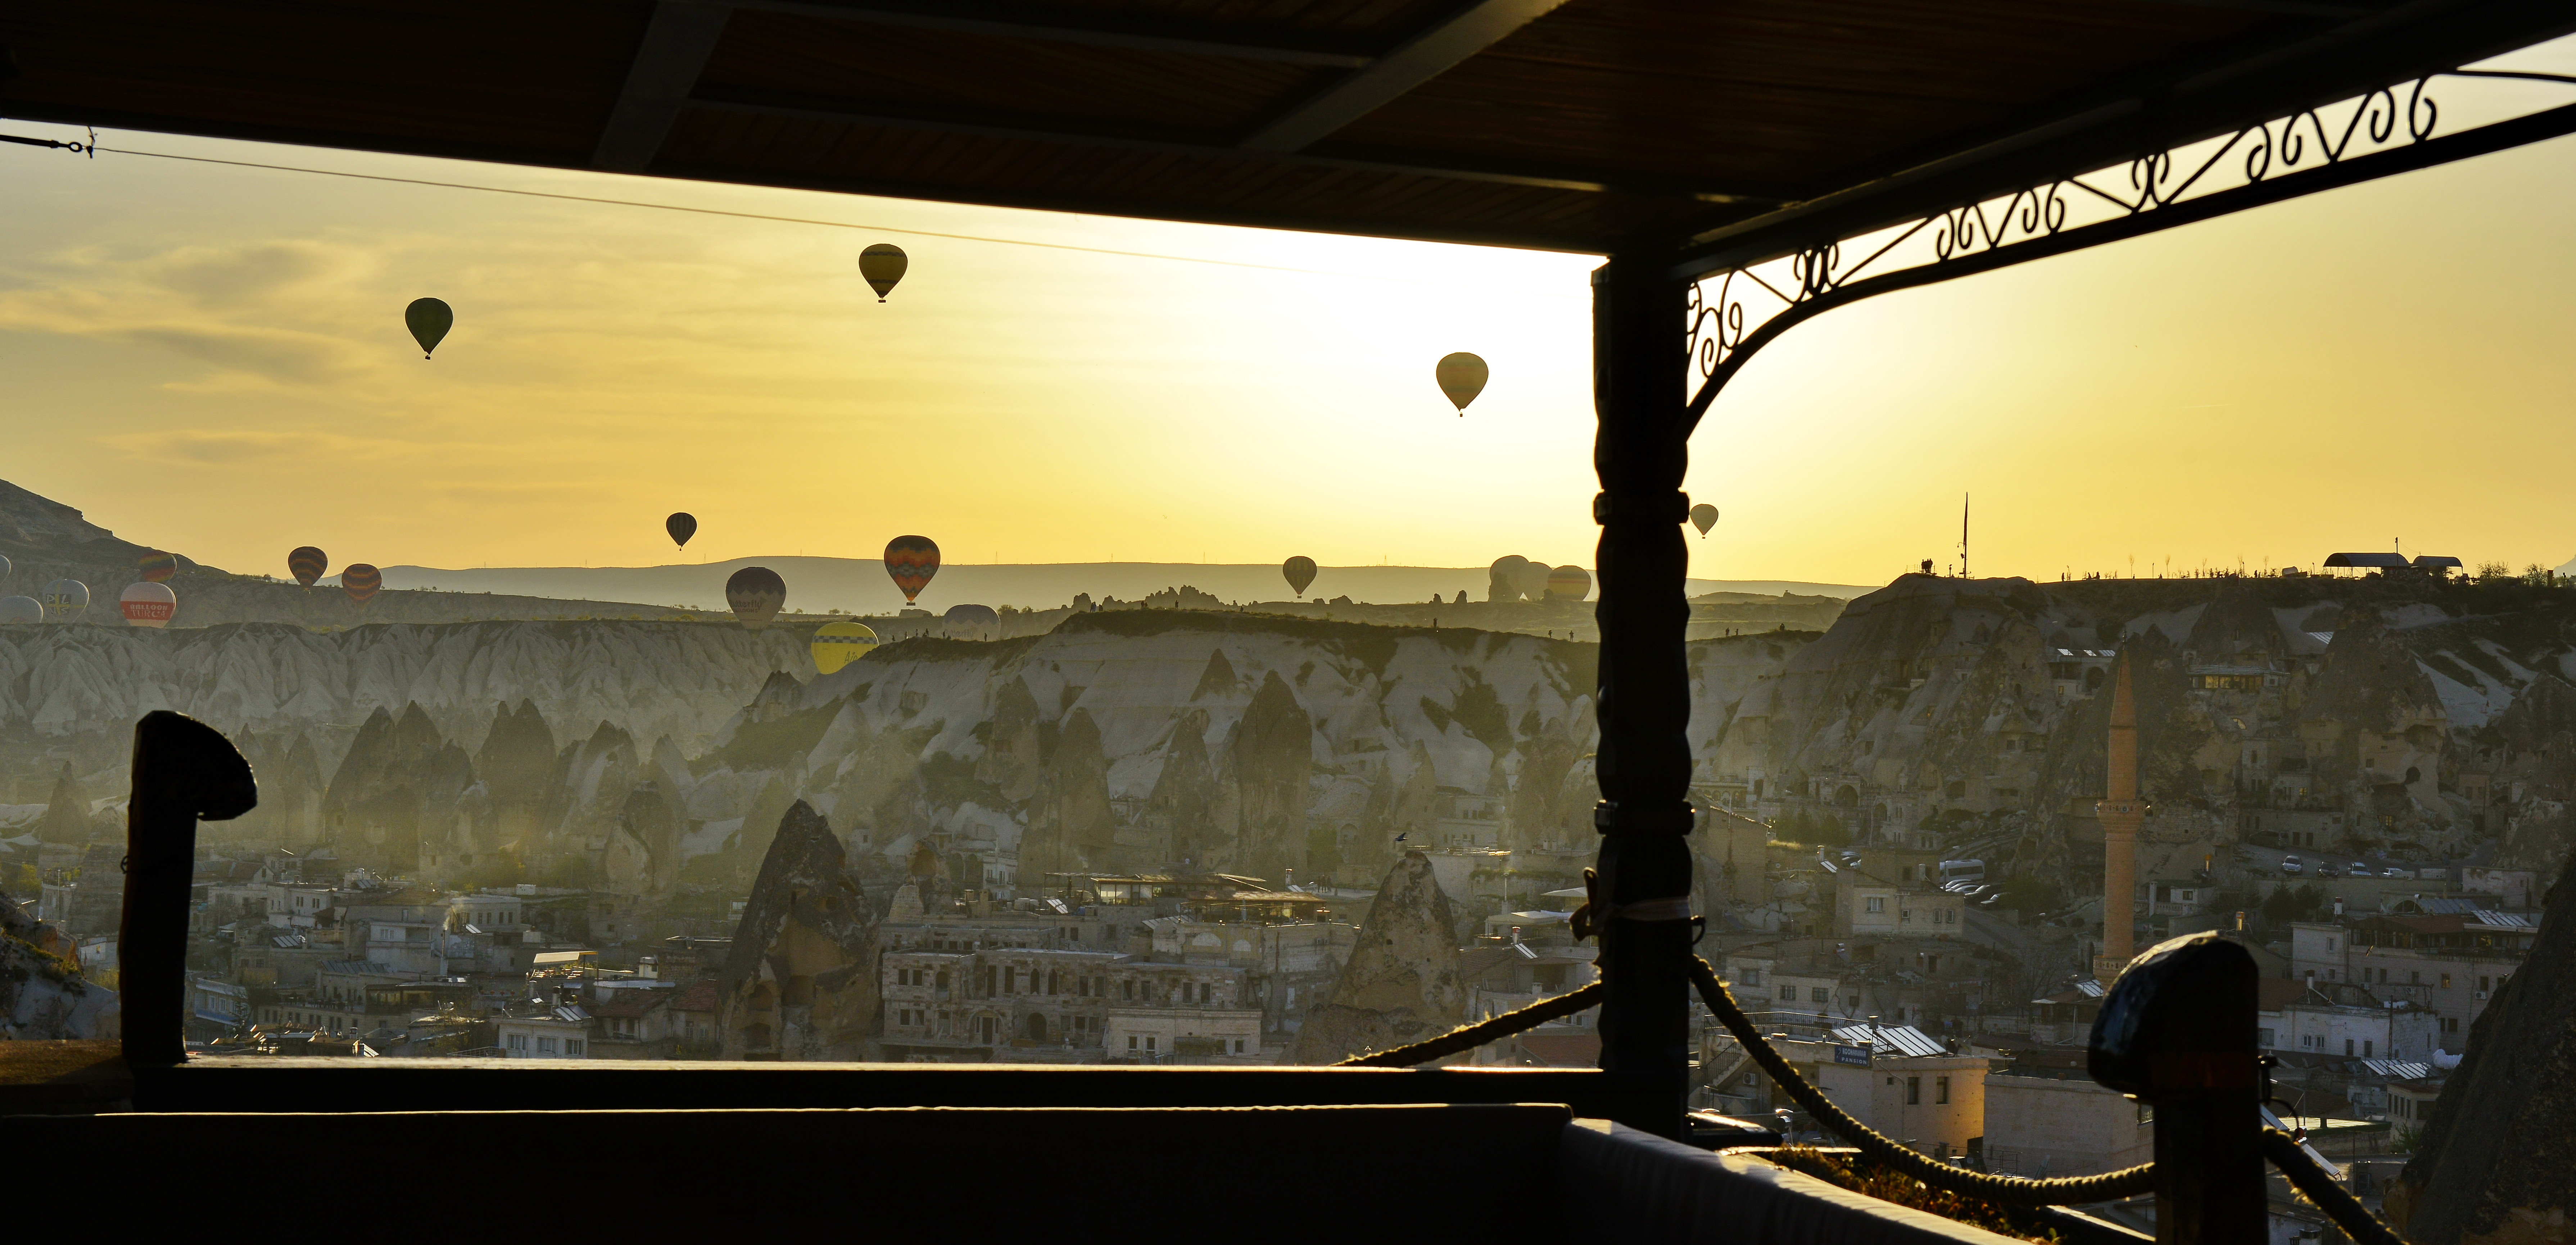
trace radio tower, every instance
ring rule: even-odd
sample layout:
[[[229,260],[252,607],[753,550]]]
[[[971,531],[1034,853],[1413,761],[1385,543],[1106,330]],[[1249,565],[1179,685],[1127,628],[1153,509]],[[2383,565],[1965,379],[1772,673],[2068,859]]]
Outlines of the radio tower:
[[[1969,507],[1970,495],[1963,492],[1962,526],[1960,570],[1960,578],[1969,578],[1968,557],[1969,533]]]

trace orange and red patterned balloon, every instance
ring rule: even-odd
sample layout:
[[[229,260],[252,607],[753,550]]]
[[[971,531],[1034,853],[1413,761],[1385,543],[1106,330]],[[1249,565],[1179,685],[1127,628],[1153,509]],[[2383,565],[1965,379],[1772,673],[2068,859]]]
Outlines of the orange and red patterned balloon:
[[[177,559],[175,554],[157,549],[148,551],[137,561],[141,578],[146,582],[162,583],[173,577],[177,569]]]
[[[345,566],[341,575],[343,589],[351,599],[361,605],[366,604],[381,589],[382,577],[378,568],[370,564],[358,563]]]
[[[904,535],[896,538],[886,546],[884,561],[887,572],[909,603],[914,602],[940,568],[940,555],[937,545],[929,538],[916,535]]]
[[[328,558],[324,551],[316,547],[303,546],[290,551],[287,558],[287,564],[294,579],[308,590],[325,574],[328,564]]]

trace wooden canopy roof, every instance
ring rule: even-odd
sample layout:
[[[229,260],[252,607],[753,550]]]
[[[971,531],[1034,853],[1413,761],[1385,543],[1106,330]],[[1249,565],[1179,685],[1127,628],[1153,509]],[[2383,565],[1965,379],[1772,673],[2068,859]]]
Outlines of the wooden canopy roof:
[[[2529,0],[1132,0],[83,0],[0,11],[0,115],[57,122],[1093,213],[1603,252],[1688,243],[1751,220],[1964,163],[1974,177],[1927,193],[1989,190],[2242,121],[2250,110],[2307,106],[2530,42],[2567,27],[2570,5]]]

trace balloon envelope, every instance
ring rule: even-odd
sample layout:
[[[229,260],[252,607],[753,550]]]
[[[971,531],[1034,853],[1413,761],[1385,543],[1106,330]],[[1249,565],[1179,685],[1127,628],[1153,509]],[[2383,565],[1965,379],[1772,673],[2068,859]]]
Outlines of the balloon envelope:
[[[162,583],[173,577],[177,569],[176,555],[165,551],[151,550],[138,559],[138,569],[144,581],[154,583]]]
[[[736,571],[725,584],[725,594],[729,606],[749,629],[760,630],[775,616],[785,600],[786,586],[777,573],[765,567],[751,566]]]
[[[1557,567],[1547,575],[1544,590],[1548,599],[1579,601],[1589,595],[1592,584],[1590,573],[1578,566],[1568,565]]]
[[[289,552],[287,563],[293,578],[304,587],[308,589],[322,577],[327,570],[328,558],[323,550],[310,546],[301,546]]]
[[[1552,569],[1542,561],[1531,561],[1524,564],[1518,572],[1517,584],[1522,595],[1533,601],[1544,599]]]
[[[1282,566],[1283,576],[1296,594],[1301,598],[1304,592],[1317,576],[1317,565],[1312,559],[1304,556],[1297,556],[1287,559]]]
[[[908,256],[901,248],[892,244],[880,243],[871,245],[864,249],[858,261],[862,276],[877,294],[882,303],[908,270]]]
[[[44,621],[44,609],[41,603],[32,597],[18,595],[0,598],[0,624],[32,624]]]
[[[1461,414],[1481,392],[1490,377],[1486,362],[1473,353],[1457,352],[1443,357],[1435,366],[1435,378],[1440,388]]]
[[[678,547],[684,547],[693,536],[698,526],[697,520],[688,512],[675,512],[666,518],[666,531]]]
[[[833,673],[863,656],[877,646],[879,638],[871,628],[855,622],[834,622],[817,629],[808,647],[819,672],[825,674]]]
[[[381,589],[382,577],[378,568],[370,564],[358,563],[345,566],[341,574],[343,591],[354,601],[361,605],[366,604]]]
[[[404,315],[406,326],[424,351],[424,359],[429,358],[436,347],[451,330],[455,318],[449,305],[434,297],[425,297],[415,300],[407,306]]]
[[[11,571],[13,563],[4,555],[0,555],[0,579],[5,579]]]
[[[944,629],[951,637],[962,638],[972,634],[988,630],[998,624],[998,614],[991,607],[978,604],[959,604],[948,608],[943,617]]]
[[[905,535],[890,541],[884,553],[884,563],[888,574],[898,588],[904,593],[907,603],[912,603],[935,575],[940,567],[940,553],[935,543],[925,536]]]
[[[1528,559],[1517,555],[1508,555],[1495,561],[1489,569],[1490,588],[1489,600],[1500,601],[1516,600],[1519,596],[1522,573],[1529,564]]]
[[[38,596],[49,621],[71,621],[84,612],[90,601],[90,591],[85,583],[68,578],[54,580],[45,586]]]
[[[1719,519],[1719,511],[1713,505],[1702,503],[1692,506],[1689,512],[1689,519],[1703,537],[1710,531]]]
[[[152,628],[165,628],[175,613],[176,601],[174,592],[163,583],[147,581],[129,585],[120,595],[119,601],[122,614],[130,625]]]

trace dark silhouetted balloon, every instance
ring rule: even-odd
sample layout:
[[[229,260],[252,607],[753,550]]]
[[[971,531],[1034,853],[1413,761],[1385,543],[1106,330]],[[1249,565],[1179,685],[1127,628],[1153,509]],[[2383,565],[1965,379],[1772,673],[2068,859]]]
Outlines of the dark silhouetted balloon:
[[[372,599],[382,587],[382,576],[378,568],[370,564],[358,563],[345,566],[340,576],[344,592],[354,601],[362,606]]]
[[[433,297],[425,297],[415,300],[407,306],[404,316],[407,327],[423,350],[425,359],[430,357],[437,346],[452,329],[454,317],[451,307],[441,300]]]
[[[872,244],[864,249],[858,261],[862,276],[878,295],[881,303],[906,273],[908,266],[908,256],[900,247],[886,243]]]
[[[905,534],[889,542],[884,552],[884,563],[888,574],[900,591],[904,593],[907,603],[912,603],[936,574],[940,565],[940,555],[937,545],[927,537]]]
[[[776,615],[785,601],[786,587],[780,575],[765,567],[751,566],[736,571],[725,584],[725,594],[729,606],[749,629],[760,630]]]
[[[326,573],[328,562],[327,556],[323,550],[310,546],[304,546],[291,550],[286,560],[292,576],[299,584],[308,589]]]
[[[151,550],[138,559],[138,569],[143,580],[152,583],[162,583],[173,577],[177,569],[177,556],[165,551]]]
[[[120,595],[120,609],[129,625],[150,628],[165,628],[175,614],[176,602],[175,593],[164,583],[147,581],[129,585]]]
[[[1572,565],[1559,566],[1549,573],[1545,581],[1544,591],[1548,599],[1580,601],[1590,594],[1592,583],[1591,576],[1584,568]]]
[[[1288,558],[1282,565],[1283,576],[1299,599],[1317,576],[1317,565],[1311,558],[1300,556]]]
[[[86,610],[91,598],[90,590],[83,582],[63,577],[49,583],[40,592],[39,597],[48,621],[67,622],[75,620]]]
[[[696,532],[698,524],[694,516],[686,512],[675,512],[666,518],[666,531],[674,541],[675,545],[683,548]]]
[[[1442,357],[1435,366],[1435,378],[1440,388],[1457,409],[1460,416],[1482,391],[1490,377],[1486,362],[1473,353],[1458,352]]]
[[[1518,586],[1523,596],[1534,601],[1544,599],[1551,571],[1550,567],[1542,561],[1529,561],[1521,567],[1518,574]]]
[[[1489,601],[1511,601],[1520,599],[1523,573],[1530,564],[1528,559],[1517,555],[1508,555],[1494,561],[1489,570]]]
[[[990,607],[978,604],[959,604],[951,607],[943,614],[944,631],[952,638],[977,638],[998,625],[998,613]]]
[[[1719,520],[1720,514],[1718,509],[1711,504],[1702,503],[1692,506],[1689,512],[1689,519],[1704,537]]]

